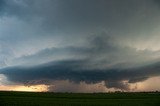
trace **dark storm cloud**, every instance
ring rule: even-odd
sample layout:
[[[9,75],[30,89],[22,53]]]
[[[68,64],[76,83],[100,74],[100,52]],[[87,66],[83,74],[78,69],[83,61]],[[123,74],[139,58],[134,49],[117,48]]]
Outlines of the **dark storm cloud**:
[[[8,49],[1,48],[0,55],[4,54],[12,67],[8,67],[1,69],[0,73],[5,75],[10,81],[31,85],[38,84],[52,84],[52,80],[69,80],[78,83],[83,81],[87,83],[95,83],[105,81],[105,85],[109,88],[118,88],[128,90],[129,88],[129,83],[134,83],[143,81],[151,77],[160,75],[159,68],[159,53],[160,55],[159,46],[157,51],[153,51],[154,49],[159,43],[155,42],[160,38],[156,36],[159,34],[159,10],[155,5],[157,0],[102,0],[1,0],[0,3],[1,20],[0,29],[0,41],[4,41],[9,47],[4,46]],[[13,50],[17,56],[12,56],[8,59],[10,55],[5,55],[11,52],[13,54],[11,50]],[[5,59],[0,60],[1,65],[4,65]],[[54,44],[57,40],[58,44]],[[61,40],[61,43],[58,38],[58,36]],[[151,42],[145,42],[149,40]],[[149,39],[153,37],[153,39]],[[151,45],[147,45],[151,43]]]
[[[121,81],[120,82],[118,81],[106,81],[105,84],[107,88],[118,88],[124,90],[129,90],[130,88],[129,89],[129,84],[127,83],[125,83]]]
[[[158,0],[152,0],[156,3],[154,4],[160,5],[160,1]]]
[[[37,66],[32,67],[28,68],[22,67],[13,67],[2,69],[1,70],[1,74],[5,74],[3,75],[7,76],[8,80],[19,83],[31,85],[38,84],[50,84],[49,81],[54,80],[68,80],[76,82],[76,83],[83,82],[83,81],[87,83],[95,83],[103,81],[106,81],[106,86],[109,88],[114,88],[125,89],[125,90],[129,89],[127,83],[123,83],[123,81],[128,81],[129,83],[133,83],[138,82],[151,77],[160,75],[160,63],[157,63],[143,67],[138,67],[140,68],[121,70],[117,69],[107,70],[109,69],[99,70],[98,69],[94,70],[81,69],[81,68],[86,60],[68,60],[66,61],[61,61],[48,63]]]
[[[139,51],[139,52],[132,48],[124,47],[120,47],[122,46],[116,44],[114,38],[105,33],[100,33],[100,34],[89,37],[88,44],[89,42],[89,47],[78,47],[54,48],[50,48],[42,50],[32,55],[24,56],[17,59],[16,62],[21,61],[25,62],[29,64],[29,62],[35,61],[39,62],[40,61],[46,64],[35,65],[24,67],[25,66],[9,67],[1,70],[1,74],[3,74],[11,81],[25,84],[29,85],[40,84],[46,84],[50,85],[53,80],[69,80],[77,83],[81,82],[92,83],[97,83],[105,80],[105,85],[109,88],[117,88],[122,89],[129,90],[129,86],[128,83],[134,83],[143,81],[151,77],[160,75],[159,67],[159,63],[155,61],[155,63],[149,61],[147,64],[147,59],[153,54],[157,55],[155,52],[143,51]],[[74,55],[74,57],[63,59],[59,59],[61,60],[55,59],[53,62],[45,63],[49,57],[52,60],[57,57],[65,56],[69,57],[65,54]],[[141,60],[142,57],[143,61],[145,57],[145,60],[144,64]],[[122,81],[129,81],[126,83]],[[79,58],[82,56],[84,56],[83,58]],[[142,65],[139,65],[139,61],[140,63]]]
[[[0,3],[0,14],[3,10],[4,5],[5,7],[5,0],[1,0]]]
[[[136,0],[129,0],[131,1],[125,0],[120,1],[118,0],[66,0],[68,1],[62,0],[5,0],[2,11],[6,15],[0,15],[7,17],[5,25],[9,22],[10,18],[17,18],[13,21],[17,24],[9,25],[9,29],[13,28],[13,32],[8,31],[1,35],[0,37],[3,36],[3,40],[7,41],[10,45],[14,46],[16,41],[20,45],[25,44],[19,49],[22,49],[27,46],[30,47],[26,42],[34,39],[33,46],[35,45],[37,39],[44,42],[44,38],[53,39],[56,41],[56,38],[51,38],[57,36],[63,39],[62,45],[63,46],[74,41],[72,39],[79,42],[79,38],[84,39],[89,36],[88,33],[94,33],[100,31],[104,29],[111,32],[117,39],[121,38],[122,41],[124,38],[129,38],[140,36],[136,34],[142,31],[140,30],[151,31],[155,25],[153,25],[154,21],[158,21],[159,20],[157,12],[151,7],[155,5],[150,4],[151,1],[141,0],[142,1]],[[19,25],[21,29],[21,34],[19,31]],[[49,42],[45,41],[46,45]],[[130,35],[136,33],[134,36]],[[24,23],[18,23],[22,21]],[[17,28],[13,27],[17,25]],[[74,43],[71,45],[75,45],[75,42]],[[13,48],[17,48],[17,46]],[[157,17],[158,19],[154,18]],[[12,35],[11,37],[10,32]]]
[[[11,16],[15,16],[19,18],[21,20],[25,19],[34,20],[41,18],[43,19],[43,23],[42,27],[46,30],[50,29],[55,30],[55,29],[64,30],[68,30],[66,31],[73,29],[78,31],[81,30],[91,30],[95,27],[100,27],[98,26],[105,27],[111,27],[109,28],[121,27],[125,25],[125,24],[137,11],[139,8],[141,11],[141,7],[143,7],[146,1],[144,0],[138,1],[140,0],[130,0],[132,1],[124,0],[120,1],[116,0],[67,0],[69,1],[61,0],[36,0],[32,1],[24,0],[19,1],[17,0],[13,1],[7,0],[5,2],[4,10],[3,10],[7,15]]]
[[[27,0],[5,0],[5,4],[7,4],[3,6],[3,12],[9,17],[13,16],[18,17],[18,19],[28,23],[42,23],[38,26],[41,27],[47,34],[43,35],[43,36],[47,36],[48,32],[51,36],[56,36],[60,35],[54,32],[60,32],[69,33],[61,36],[63,37],[68,36],[87,36],[86,34],[82,35],[77,33],[84,32],[92,32],[102,28],[109,30],[111,30],[117,33],[127,32],[127,37],[128,35],[129,37],[128,33],[133,33],[129,31],[133,31],[138,32],[142,29],[148,31],[148,30],[153,28],[154,19],[156,21],[158,20],[154,17],[160,17],[156,14],[157,12],[153,8],[152,10],[153,2],[154,1],[148,0],[129,0],[131,1],[125,0],[120,0],[122,1],[116,0],[66,0],[68,1],[62,0]],[[35,36],[42,36],[41,34],[35,34],[37,35],[32,35]],[[124,37],[126,34],[123,34]],[[40,20],[40,22],[38,21],[36,20]],[[23,35],[21,36],[25,36],[27,35]],[[115,35],[118,36],[120,35]]]

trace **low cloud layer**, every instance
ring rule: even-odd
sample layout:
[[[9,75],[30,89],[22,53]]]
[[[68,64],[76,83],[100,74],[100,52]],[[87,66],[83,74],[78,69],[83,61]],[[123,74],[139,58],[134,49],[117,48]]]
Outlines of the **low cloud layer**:
[[[119,69],[82,69],[83,65],[86,61],[84,60],[66,60],[68,61],[63,61],[53,62],[45,64],[38,66],[28,68],[26,67],[12,67],[1,70],[1,74],[5,74],[3,75],[7,76],[8,80],[11,81],[18,83],[29,85],[44,84],[50,85],[51,84],[50,81],[55,80],[69,80],[78,83],[82,82],[91,83],[97,83],[103,81],[107,82],[106,83],[106,87],[111,88],[118,88],[124,90],[129,90],[129,86],[128,83],[132,83],[139,82],[151,77],[158,76],[160,75],[159,66],[160,66],[159,63],[157,63],[150,65],[142,67],[130,69],[123,69],[125,70]],[[122,82],[124,81],[127,81],[127,83]]]

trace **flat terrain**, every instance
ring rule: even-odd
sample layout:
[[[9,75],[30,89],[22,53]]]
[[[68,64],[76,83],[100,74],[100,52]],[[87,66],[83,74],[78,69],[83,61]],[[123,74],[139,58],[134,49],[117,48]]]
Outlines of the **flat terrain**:
[[[94,93],[90,94],[84,93],[53,93],[45,92],[41,93],[25,92],[2,92],[1,90],[0,95],[0,106],[160,106],[160,93]]]

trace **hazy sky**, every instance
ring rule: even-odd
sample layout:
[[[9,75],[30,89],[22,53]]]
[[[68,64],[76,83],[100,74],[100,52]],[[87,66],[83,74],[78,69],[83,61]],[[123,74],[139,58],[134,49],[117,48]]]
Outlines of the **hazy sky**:
[[[82,92],[104,92],[117,90],[138,91],[160,90],[160,85],[158,85],[160,81],[160,11],[160,4],[159,0],[0,0],[0,90],[18,90],[35,91]]]

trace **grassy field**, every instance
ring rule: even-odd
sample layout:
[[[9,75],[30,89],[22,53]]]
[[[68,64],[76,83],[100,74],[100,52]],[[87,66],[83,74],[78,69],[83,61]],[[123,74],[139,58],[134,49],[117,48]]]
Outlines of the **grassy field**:
[[[160,93],[95,93],[91,94],[83,93],[53,93],[45,92],[41,93],[25,92],[2,92],[1,90],[0,95],[0,106],[160,106]]]

